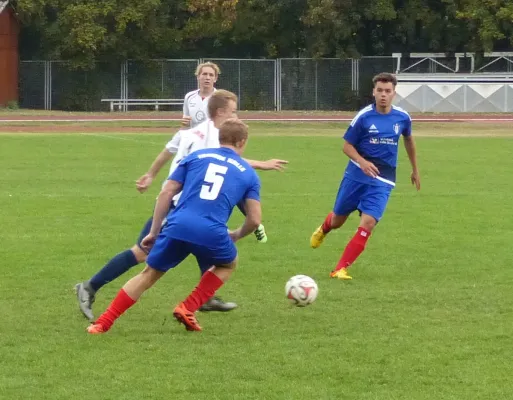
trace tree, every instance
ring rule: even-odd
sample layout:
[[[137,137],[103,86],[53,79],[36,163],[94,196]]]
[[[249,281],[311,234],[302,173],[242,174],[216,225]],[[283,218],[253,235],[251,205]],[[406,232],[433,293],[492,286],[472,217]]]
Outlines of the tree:
[[[513,46],[513,3],[509,0],[462,0],[460,9],[457,14],[458,18],[465,21],[468,25],[471,32],[471,50],[476,51],[492,51],[497,43],[505,39],[509,39],[509,44]]]

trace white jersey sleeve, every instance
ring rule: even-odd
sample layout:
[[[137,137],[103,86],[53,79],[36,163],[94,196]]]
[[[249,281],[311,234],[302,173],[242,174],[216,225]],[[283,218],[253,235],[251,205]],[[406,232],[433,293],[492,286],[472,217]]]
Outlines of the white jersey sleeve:
[[[190,92],[186,94],[184,98],[183,109],[183,116],[190,116],[190,112],[188,104],[188,98],[192,92]]]
[[[166,145],[165,147],[170,153],[175,154],[177,153],[180,145],[182,135],[181,134],[182,131],[180,129]]]
[[[175,152],[175,156],[171,163],[168,178],[173,173],[183,159],[193,152],[199,150],[212,147],[213,148],[219,147],[219,135],[218,130],[210,119],[194,128],[180,131],[180,139],[177,150]],[[180,193],[173,198],[175,205],[180,197]],[[172,139],[168,144],[172,142]]]

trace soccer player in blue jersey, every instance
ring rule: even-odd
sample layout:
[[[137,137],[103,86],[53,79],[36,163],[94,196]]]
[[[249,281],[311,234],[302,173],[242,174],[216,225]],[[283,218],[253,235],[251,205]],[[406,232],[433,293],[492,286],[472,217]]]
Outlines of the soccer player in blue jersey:
[[[192,129],[182,130],[175,134],[152,164],[149,171],[137,181],[137,189],[142,193],[146,191],[162,167],[172,158],[169,175],[175,170],[181,160],[194,151],[206,148],[219,148],[218,127],[226,120],[236,116],[237,104],[237,97],[234,93],[224,90],[218,90],[210,96],[208,107],[208,113],[212,117]],[[85,317],[92,321],[94,317],[92,307],[97,293],[105,285],[113,281],[133,267],[146,261],[147,253],[140,245],[143,238],[148,234],[151,225],[152,217],[145,224],[135,245],[117,254],[100,270],[88,280],[76,285],[76,291],[79,308]],[[237,304],[233,302],[225,302],[218,297],[214,297],[201,307],[201,311],[229,311],[236,308]],[[263,170],[283,170],[286,160],[272,159],[267,161],[247,160],[253,168]],[[265,242],[266,236],[264,228],[261,224],[255,232],[258,242]],[[211,265],[198,263],[201,273],[207,272]],[[176,204],[177,198],[175,198],[172,205]]]
[[[345,280],[352,279],[347,270],[364,250],[371,233],[383,215],[392,190],[395,185],[398,150],[398,144],[401,134],[412,167],[411,182],[420,191],[420,178],[417,163],[415,142],[411,134],[411,119],[408,113],[402,109],[392,105],[397,80],[393,74],[381,73],[373,78],[373,93],[375,103],[364,108],[355,116],[345,134],[343,152],[350,158],[337,194],[333,211],[328,214],[324,222],[311,236],[310,243],[313,248],[319,247],[328,233],[333,229],[338,229],[345,223],[349,215],[357,209],[360,213],[360,222],[357,232],[347,245],[335,269],[330,273],[330,277]]]
[[[108,308],[87,330],[92,334],[100,334],[108,331],[116,319],[135,303],[144,292],[152,286],[169,270],[181,263],[190,253],[202,262],[213,267],[203,275],[198,285],[188,297],[174,309],[173,316],[190,331],[200,331],[201,327],[196,320],[195,313],[230,277],[237,264],[237,251],[234,242],[254,232],[261,222],[260,191],[260,179],[249,163],[241,158],[247,142],[248,134],[247,126],[236,118],[225,121],[221,126],[219,132],[220,148],[199,150],[186,157],[168,179],[157,199],[150,233],[143,239],[142,246],[150,251],[145,269],[125,284]],[[227,222],[235,206],[243,201],[247,217],[242,226],[233,232],[228,231]],[[175,211],[169,212],[169,206],[174,196],[181,192]],[[165,217],[167,222],[161,227]]]

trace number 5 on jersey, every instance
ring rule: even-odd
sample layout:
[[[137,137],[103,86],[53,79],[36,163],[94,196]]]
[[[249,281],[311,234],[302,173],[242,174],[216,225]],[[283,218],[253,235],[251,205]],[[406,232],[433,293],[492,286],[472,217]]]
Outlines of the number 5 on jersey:
[[[210,163],[207,169],[204,180],[206,184],[202,185],[200,193],[200,198],[206,200],[215,200],[218,196],[224,182],[224,176],[228,169],[228,167]]]

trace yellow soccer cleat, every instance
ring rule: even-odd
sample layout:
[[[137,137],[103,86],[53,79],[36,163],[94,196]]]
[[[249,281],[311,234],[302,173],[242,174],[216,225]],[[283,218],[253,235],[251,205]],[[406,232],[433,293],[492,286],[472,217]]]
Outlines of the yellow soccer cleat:
[[[343,280],[352,280],[352,278],[348,273],[346,268],[343,268],[337,271],[333,271],[330,273],[330,277],[333,278],[335,278]]]
[[[310,239],[310,244],[313,249],[318,248],[322,243],[326,235],[323,231],[321,226],[320,225],[312,235]]]

